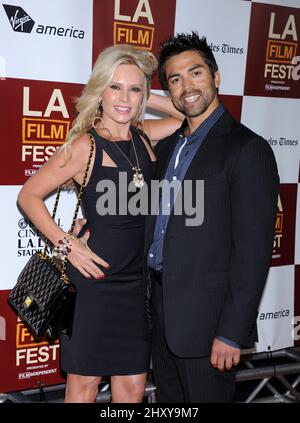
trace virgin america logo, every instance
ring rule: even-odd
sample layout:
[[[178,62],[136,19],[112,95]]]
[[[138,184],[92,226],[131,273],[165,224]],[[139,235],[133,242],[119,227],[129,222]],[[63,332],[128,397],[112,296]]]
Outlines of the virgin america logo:
[[[31,17],[20,7],[18,6],[14,6],[3,4],[6,13],[10,23],[14,31],[19,32],[31,33],[33,27],[35,23]]]
[[[31,33],[35,22],[21,7],[4,4],[3,5],[6,13],[12,28],[14,31],[24,33]],[[59,27],[48,25],[37,24],[36,29],[36,33],[45,35],[49,36],[70,37],[68,38],[84,39],[85,33],[83,30],[77,29],[72,26],[69,28]]]

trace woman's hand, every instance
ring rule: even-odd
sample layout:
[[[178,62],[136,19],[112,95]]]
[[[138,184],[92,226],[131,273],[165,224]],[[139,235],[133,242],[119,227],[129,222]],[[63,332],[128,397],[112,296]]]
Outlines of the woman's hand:
[[[104,274],[100,268],[96,265],[100,265],[108,269],[111,267],[108,263],[97,255],[89,248],[87,244],[88,234],[82,240],[76,238],[72,236],[69,236],[71,244],[70,247],[71,251],[68,255],[67,258],[76,269],[84,276],[88,278],[95,277],[93,278],[99,279],[104,278]]]
[[[172,134],[181,126],[184,119],[184,115],[180,112],[176,110],[170,98],[171,97],[151,93],[149,98],[147,102],[147,107],[156,111],[165,113],[165,117],[158,119],[145,119],[142,127],[141,128],[147,135],[151,141],[153,147],[157,141],[167,137]]]

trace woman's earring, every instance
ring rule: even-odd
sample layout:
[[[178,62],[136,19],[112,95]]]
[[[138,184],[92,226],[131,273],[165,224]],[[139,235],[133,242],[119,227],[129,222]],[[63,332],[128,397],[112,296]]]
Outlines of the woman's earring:
[[[103,108],[102,101],[101,99],[98,105],[98,107],[96,111],[95,116],[92,122],[92,127],[96,130],[95,126],[98,121],[101,121],[103,114]]]

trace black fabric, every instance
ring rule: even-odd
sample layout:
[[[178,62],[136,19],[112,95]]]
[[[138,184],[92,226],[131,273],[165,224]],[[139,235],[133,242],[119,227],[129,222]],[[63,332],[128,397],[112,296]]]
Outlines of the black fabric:
[[[279,181],[276,163],[272,149],[266,141],[236,121],[226,111],[210,131],[200,147],[185,176],[185,180],[204,180],[204,222],[198,226],[186,226],[186,219],[192,217],[185,214],[171,215],[167,226],[163,249],[163,282],[162,286],[164,319],[167,343],[171,351],[179,357],[204,357],[210,354],[212,343],[215,336],[222,336],[245,347],[251,347],[257,338],[256,317],[259,303],[271,262]],[[155,149],[158,159],[156,178],[162,179],[176,143],[177,134],[159,142]],[[146,236],[144,272],[146,282],[147,268],[146,257],[153,238],[155,216],[150,216],[146,222]],[[152,289],[147,289],[148,296]]]
[[[152,357],[154,382],[156,387],[156,396],[157,402],[180,403],[230,402],[233,400],[235,388],[235,370],[221,372],[211,366],[210,361],[210,357],[192,358],[185,358],[179,357],[172,353],[167,344],[165,333],[162,300],[162,288],[156,275],[152,272],[151,276],[153,285],[153,302],[152,300],[154,326],[153,327]]]
[[[156,283],[159,283],[157,284],[162,285],[162,281],[163,273],[159,271],[157,271],[153,269],[149,269],[149,276],[151,280],[154,279],[155,279]]]
[[[105,275],[104,279],[85,278],[70,264],[67,269],[70,278],[77,288],[77,297],[72,336],[70,340],[61,336],[61,362],[63,370],[69,373],[94,376],[130,374],[138,374],[148,371],[150,358],[150,340],[145,328],[144,290],[142,279],[142,270],[145,216],[139,215],[122,214],[100,216],[97,212],[96,205],[100,194],[96,189],[98,182],[106,179],[114,182],[119,189],[119,171],[125,172],[128,176],[128,182],[132,180],[132,168],[117,148],[109,141],[92,131],[96,144],[95,160],[91,176],[84,192],[82,202],[90,233],[88,245],[94,252],[109,263],[111,267],[109,270],[102,268]],[[132,131],[141,169],[146,181],[149,182],[153,176],[154,165],[150,160],[146,147],[133,127]],[[131,142],[125,141],[117,141],[119,146],[135,165],[136,161]],[[102,166],[102,154],[103,148],[118,167]],[[135,194],[128,192],[128,201]],[[117,211],[119,205],[117,200]]]

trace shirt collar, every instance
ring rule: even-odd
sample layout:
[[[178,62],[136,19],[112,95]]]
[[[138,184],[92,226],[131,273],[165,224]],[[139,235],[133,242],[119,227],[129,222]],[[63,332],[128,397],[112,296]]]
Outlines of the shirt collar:
[[[187,136],[187,142],[189,143],[194,141],[198,139],[202,132],[205,126],[207,133],[210,129],[217,121],[221,116],[224,113],[225,109],[224,105],[221,102],[216,109],[194,130],[194,132]],[[184,133],[184,132],[188,125],[187,123],[187,119],[185,118],[181,126],[178,130],[179,136],[181,138],[185,138]]]

